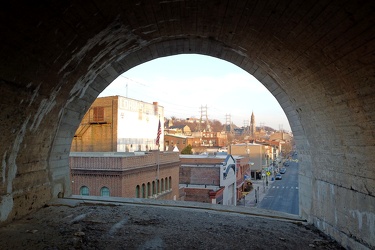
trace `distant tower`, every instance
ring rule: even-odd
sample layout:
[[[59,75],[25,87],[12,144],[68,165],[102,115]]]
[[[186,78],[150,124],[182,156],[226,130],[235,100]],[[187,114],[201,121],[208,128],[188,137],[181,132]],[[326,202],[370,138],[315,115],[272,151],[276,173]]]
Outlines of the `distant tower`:
[[[252,138],[255,138],[256,129],[255,118],[254,113],[252,112],[250,124],[250,134]]]
[[[231,134],[235,133],[234,132],[231,120],[231,116],[230,114],[226,114],[225,118],[226,120],[225,127],[225,131]]]
[[[210,133],[211,129],[208,118],[207,109],[207,104],[205,107],[201,105],[200,111],[201,113],[200,118],[199,125],[198,129],[200,133],[202,130],[201,126],[203,118],[203,116],[205,116],[206,126],[205,131],[209,131]]]

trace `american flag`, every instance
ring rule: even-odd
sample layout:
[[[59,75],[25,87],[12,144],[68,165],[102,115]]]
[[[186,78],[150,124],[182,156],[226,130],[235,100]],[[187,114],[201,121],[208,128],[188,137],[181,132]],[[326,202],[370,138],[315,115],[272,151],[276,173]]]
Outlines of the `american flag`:
[[[159,118],[158,131],[157,132],[156,145],[159,146],[160,146],[160,142],[161,128],[161,123]]]

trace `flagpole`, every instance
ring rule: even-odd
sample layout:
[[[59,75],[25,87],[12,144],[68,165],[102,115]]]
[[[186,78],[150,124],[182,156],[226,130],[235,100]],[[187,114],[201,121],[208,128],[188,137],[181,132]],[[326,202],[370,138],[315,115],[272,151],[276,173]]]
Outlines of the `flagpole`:
[[[159,160],[160,154],[160,147],[158,147],[157,158],[157,180],[159,180],[159,176],[160,166],[160,158]]]
[[[159,180],[160,166],[160,142],[161,128],[160,117],[160,113],[159,116],[158,130],[157,134],[156,145],[158,146],[157,157],[157,178],[156,176],[157,181]],[[156,183],[158,184],[158,189],[160,183]]]

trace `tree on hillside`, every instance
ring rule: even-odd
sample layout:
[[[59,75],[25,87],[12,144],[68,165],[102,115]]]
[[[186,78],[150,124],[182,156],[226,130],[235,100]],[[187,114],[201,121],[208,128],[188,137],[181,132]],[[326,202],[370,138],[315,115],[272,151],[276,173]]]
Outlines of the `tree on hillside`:
[[[196,121],[192,123],[190,122],[186,119],[179,119],[173,116],[171,118],[172,122],[173,120],[173,125],[176,126],[185,125],[189,126],[190,130],[194,132],[197,132],[199,129],[199,121]],[[223,125],[219,120],[213,119],[214,120],[209,120],[209,123],[213,132],[221,132],[223,129]],[[201,126],[200,126],[202,130],[205,128],[205,123],[202,123]]]
[[[212,131],[217,132],[219,132],[223,130],[223,124],[218,120],[214,119],[210,121],[211,126],[212,130]]]

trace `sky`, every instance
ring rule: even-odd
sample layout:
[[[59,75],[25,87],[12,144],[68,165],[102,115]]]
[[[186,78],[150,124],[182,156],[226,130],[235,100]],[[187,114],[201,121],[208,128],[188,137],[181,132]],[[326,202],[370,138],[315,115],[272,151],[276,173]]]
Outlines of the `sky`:
[[[254,112],[256,126],[268,126],[277,130],[281,129],[291,131],[289,123],[284,112],[275,98],[263,85],[250,74],[233,64],[223,60],[207,56],[191,54],[178,55],[160,58],[144,63],[125,72],[111,83],[98,97],[118,95],[150,103],[156,102],[164,108],[165,117],[187,118],[191,117],[200,118],[202,107],[207,108],[208,119],[216,119],[225,125],[226,117],[230,117],[231,122],[240,127],[250,122],[252,112]]]

